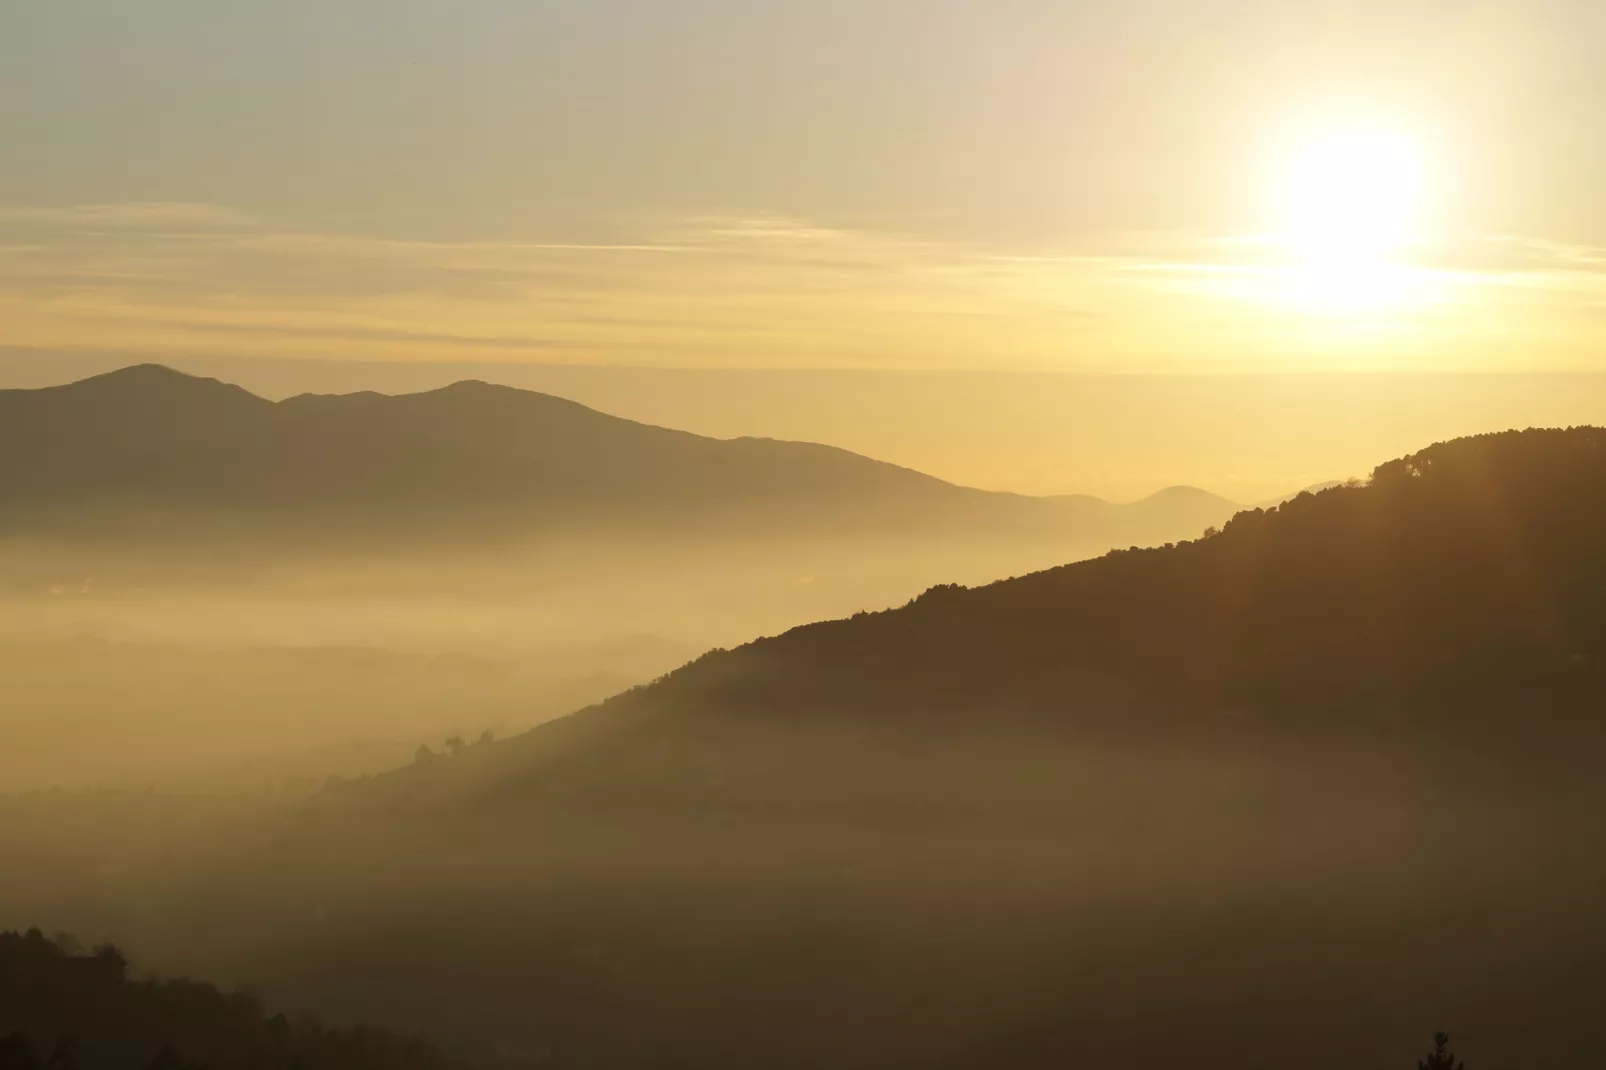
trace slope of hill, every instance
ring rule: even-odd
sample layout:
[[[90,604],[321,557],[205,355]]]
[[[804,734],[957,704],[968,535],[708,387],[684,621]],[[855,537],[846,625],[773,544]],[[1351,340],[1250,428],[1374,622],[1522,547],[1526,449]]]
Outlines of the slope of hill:
[[[149,796],[0,798],[0,851],[26,879],[0,883],[0,915],[117,936],[169,970],[250,980],[279,1001],[500,1051],[523,1065],[618,1070],[646,1065],[862,1069],[1214,1065],[1284,1070],[1294,1050],[1332,1066],[1392,1066],[1414,1054],[1423,1021],[1475,1036],[1488,1065],[1601,1065],[1606,1045],[1593,1025],[1606,992],[1606,861],[1599,776],[1606,622],[1606,433],[1585,429],[1504,434],[1446,443],[1379,468],[1372,480],[1237,517],[1221,534],[1166,549],[1126,552],[976,589],[937,588],[899,609],[816,625],[700,659],[657,683],[512,739],[420,756],[404,770],[335,787],[294,810],[228,823],[214,804]]]
[[[710,717],[733,733],[826,723],[947,731],[1031,724],[1035,730],[1153,729],[1157,717],[1174,726],[1266,724],[1371,731],[1380,725],[1424,727],[1446,713],[1465,734],[1490,709],[1504,728],[1536,736],[1562,725],[1585,732],[1602,728],[1593,712],[1606,697],[1606,491],[1606,430],[1581,428],[1490,435],[1444,443],[1377,468],[1370,482],[1302,495],[1278,508],[1240,513],[1217,534],[1169,547],[1126,551],[975,589],[938,586],[899,609],[806,626],[732,650],[711,653],[655,683],[508,742],[482,762],[496,779],[543,783],[543,763],[558,759],[567,777],[589,768],[611,785],[630,778],[622,763],[640,748],[660,748],[678,734],[715,738]]]
[[[1173,547],[1125,552],[974,590],[937,588],[900,610],[804,628],[695,665],[667,680],[651,697],[756,712],[799,706],[932,709],[1008,702],[1072,712],[1092,680],[1134,697],[1228,705],[1281,698],[1436,691],[1453,697],[1540,686],[1597,696],[1606,684],[1606,430],[1581,429],[1495,434],[1441,444],[1377,468],[1369,484],[1302,495],[1274,510],[1240,513],[1218,535]]]
[[[521,528],[672,525],[824,531],[904,530],[1030,532],[1143,541],[1185,533],[1231,514],[1231,502],[1194,491],[1174,508],[1169,494],[1126,508],[1087,498],[1036,499],[969,489],[829,446],[762,439],[717,440],[618,419],[548,395],[471,381],[416,395],[299,396],[275,403],[214,380],[194,378],[157,365],[142,365],[52,389],[0,391],[0,510],[19,526],[49,510],[119,507],[136,510],[244,511],[255,517],[405,516],[415,525],[472,527],[500,518]]]

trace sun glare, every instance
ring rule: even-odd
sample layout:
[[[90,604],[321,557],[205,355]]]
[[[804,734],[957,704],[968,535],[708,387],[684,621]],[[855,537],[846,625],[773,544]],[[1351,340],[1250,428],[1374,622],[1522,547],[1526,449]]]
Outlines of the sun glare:
[[[1423,190],[1423,167],[1417,148],[1409,139],[1385,130],[1329,131],[1302,144],[1285,165],[1281,193],[1286,235],[1305,259],[1325,265],[1379,261],[1415,238]]]
[[[1407,247],[1422,237],[1424,170],[1421,154],[1412,139],[1383,128],[1330,128],[1301,139],[1281,160],[1275,175],[1274,197],[1280,217],[1280,241],[1295,258],[1282,279],[1286,299],[1301,305],[1343,313],[1389,306],[1412,299],[1418,275],[1400,261]]]

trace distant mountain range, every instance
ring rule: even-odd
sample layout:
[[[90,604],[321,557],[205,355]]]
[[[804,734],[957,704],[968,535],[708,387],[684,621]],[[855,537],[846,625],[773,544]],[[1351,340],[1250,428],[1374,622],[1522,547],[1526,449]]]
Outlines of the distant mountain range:
[[[549,395],[470,381],[415,395],[303,395],[275,403],[216,380],[189,376],[158,365],[139,365],[57,388],[0,391],[0,513],[13,528],[44,525],[81,515],[202,513],[300,521],[381,521],[387,526],[556,528],[650,530],[654,527],[852,533],[875,531],[1029,534],[1138,544],[1189,537],[1232,516],[1238,505],[1194,488],[1176,487],[1134,504],[1116,505],[1086,496],[1035,498],[959,487],[917,472],[823,445],[752,438],[718,440],[619,419]]]

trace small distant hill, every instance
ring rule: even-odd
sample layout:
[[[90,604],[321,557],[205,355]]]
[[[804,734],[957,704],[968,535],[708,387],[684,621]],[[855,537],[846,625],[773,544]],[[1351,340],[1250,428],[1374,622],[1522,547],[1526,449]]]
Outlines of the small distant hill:
[[[39,527],[72,516],[208,514],[289,524],[354,520],[422,528],[627,529],[785,530],[803,532],[950,532],[1059,536],[1137,543],[1186,537],[1231,515],[1236,505],[1202,491],[1180,488],[1125,507],[1082,496],[1040,499],[959,487],[917,472],[823,445],[752,438],[718,440],[616,418],[557,397],[480,382],[464,382],[418,395],[303,395],[275,403],[213,379],[189,376],[158,365],[140,365],[56,388],[0,391],[0,516],[13,528]]]
[[[1290,493],[1256,503],[1252,508],[1270,509],[1281,505],[1303,494],[1315,494],[1344,485],[1344,480],[1330,480],[1311,485]]]

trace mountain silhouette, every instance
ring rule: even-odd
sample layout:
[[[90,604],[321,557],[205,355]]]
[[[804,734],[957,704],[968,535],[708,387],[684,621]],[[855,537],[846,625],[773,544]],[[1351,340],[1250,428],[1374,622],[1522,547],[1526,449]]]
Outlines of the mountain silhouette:
[[[471,380],[415,395],[302,395],[274,403],[217,380],[193,377],[158,365],[140,365],[56,388],[0,391],[0,507],[16,526],[65,509],[231,512],[261,517],[405,517],[413,523],[501,521],[522,527],[689,524],[808,530],[992,530],[1144,541],[1193,533],[1230,515],[1236,506],[1204,491],[1174,489],[1128,507],[1077,496],[1040,499],[959,487],[920,473],[824,445],[753,438],[718,440],[612,417],[556,397]]]

